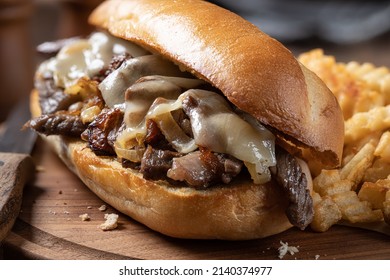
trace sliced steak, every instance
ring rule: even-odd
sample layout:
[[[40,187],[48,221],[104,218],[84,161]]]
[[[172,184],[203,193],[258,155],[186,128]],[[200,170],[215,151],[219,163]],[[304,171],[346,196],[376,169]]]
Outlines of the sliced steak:
[[[91,78],[91,79],[100,83],[102,81],[110,74],[115,70],[119,68],[122,64],[124,62],[128,59],[132,58],[132,56],[128,53],[124,53],[120,54],[114,55],[108,67],[103,68],[100,72]]]
[[[115,108],[116,109],[103,109],[101,113],[89,124],[85,132],[83,133],[82,138],[88,141],[90,149],[98,155],[115,155],[114,147],[113,144],[119,131],[122,126],[123,120],[123,114],[120,110]]]
[[[173,150],[172,146],[170,144],[162,133],[155,121],[149,119],[149,120],[146,121],[146,126],[147,130],[145,138],[145,145],[151,145],[153,148],[161,150]]]
[[[228,184],[234,177],[240,173],[242,166],[242,162],[226,155],[214,153],[208,150],[202,149],[200,151],[196,151],[179,158],[174,158],[173,161],[172,168],[168,170],[167,176],[174,180],[186,182],[189,186],[196,188],[206,188],[214,184],[221,183]]]
[[[141,161],[141,166],[140,171],[143,175],[145,179],[157,180],[162,179],[167,179],[167,171],[172,167],[173,158],[181,157],[179,153],[173,151],[165,150],[154,149],[149,145],[146,150]]]
[[[51,114],[58,111],[63,110],[67,110],[70,105],[77,102],[81,100],[80,96],[76,95],[65,94],[62,88],[60,88],[55,85],[53,77],[40,77],[35,80],[35,87],[38,91],[39,95],[39,101],[42,113],[43,114]]]
[[[301,229],[305,229],[311,222],[314,214],[312,198],[308,189],[307,179],[305,174],[302,170],[296,158],[285,151],[281,149],[276,149],[276,155],[277,163],[275,167],[271,169],[272,174],[274,178],[284,189],[288,196],[289,201],[289,205],[286,213],[291,223]]]
[[[71,137],[80,137],[80,136],[86,128],[86,124],[83,124],[79,116],[71,115],[62,111],[55,114],[48,114],[42,115],[29,121],[25,126],[29,127],[35,130],[40,133],[47,135],[63,135]]]

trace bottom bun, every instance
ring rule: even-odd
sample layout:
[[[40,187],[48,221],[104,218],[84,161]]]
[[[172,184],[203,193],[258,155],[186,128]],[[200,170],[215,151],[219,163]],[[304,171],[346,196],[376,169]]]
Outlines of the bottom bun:
[[[58,136],[41,136],[52,145],[55,151],[68,167],[101,199],[123,213],[154,230],[169,236],[180,238],[241,240],[261,238],[276,234],[292,227],[285,214],[288,201],[280,186],[272,181],[263,185],[255,185],[249,179],[243,181],[237,180],[233,184],[218,186],[203,190],[198,190],[188,187],[173,186],[164,181],[155,181],[145,180],[139,172],[122,166],[114,157],[106,157],[96,156],[88,147],[86,142]],[[35,102],[36,98],[32,98],[32,109],[33,115],[39,114]]]

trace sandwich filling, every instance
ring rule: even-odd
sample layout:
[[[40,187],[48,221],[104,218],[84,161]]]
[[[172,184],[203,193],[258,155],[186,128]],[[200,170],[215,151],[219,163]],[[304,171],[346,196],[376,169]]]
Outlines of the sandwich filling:
[[[58,135],[80,138],[88,143],[88,147],[99,156],[112,156],[117,158],[125,168],[132,168],[138,170],[146,180],[167,180],[174,186],[201,189],[228,184],[235,180],[245,180],[245,176],[256,184],[263,184],[273,179],[282,186],[290,203],[286,213],[291,223],[303,229],[311,222],[313,215],[313,208],[306,174],[302,169],[300,161],[276,145],[274,135],[264,126],[251,116],[241,111],[230,103],[219,90],[199,79],[157,54],[152,54],[132,43],[98,31],[86,39],[77,39],[58,46],[59,52],[41,64],[35,78],[35,86],[39,93],[42,115],[27,124],[37,131],[46,135]]]

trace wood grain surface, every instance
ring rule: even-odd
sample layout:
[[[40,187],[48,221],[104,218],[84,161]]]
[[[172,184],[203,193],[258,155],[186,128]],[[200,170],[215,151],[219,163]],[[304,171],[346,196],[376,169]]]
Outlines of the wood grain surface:
[[[121,214],[107,204],[107,211],[100,211],[99,207],[105,203],[98,198],[83,185],[75,175],[71,173],[53,153],[38,140],[33,156],[38,169],[35,181],[26,185],[20,214],[11,232],[4,242],[4,258],[9,259],[153,259],[278,259],[278,250],[281,241],[298,247],[299,252],[293,255],[286,254],[285,259],[390,259],[390,239],[387,235],[362,229],[342,226],[334,226],[326,233],[315,233],[309,230],[303,231],[292,229],[277,235],[264,239],[248,241],[188,240],[170,238],[152,231],[128,217]],[[119,227],[111,231],[103,231],[97,227],[104,222],[105,213],[119,213]],[[90,221],[82,221],[79,216],[86,213],[91,217]]]

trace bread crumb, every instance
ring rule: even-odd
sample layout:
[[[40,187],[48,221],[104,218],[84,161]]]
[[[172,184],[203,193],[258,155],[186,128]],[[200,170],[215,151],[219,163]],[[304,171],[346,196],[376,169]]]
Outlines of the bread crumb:
[[[320,257],[321,256],[317,254],[316,256],[315,254],[315,260],[318,260]]]
[[[92,206],[87,206],[87,209],[92,209]]]
[[[98,209],[99,211],[103,211],[102,212],[107,210],[107,206],[105,205],[101,205]]]
[[[46,168],[42,165],[37,165],[35,169],[37,173],[38,172],[45,172],[46,170]]]
[[[281,246],[278,248],[279,254],[279,258],[282,259],[288,252],[290,255],[294,255],[294,254],[299,252],[298,247],[294,246],[288,246],[288,243],[286,242],[280,241]]]
[[[105,214],[104,217],[107,220],[102,224],[98,227],[104,231],[112,230],[116,228],[117,228],[118,224],[117,225],[118,217],[120,217],[116,214]]]
[[[67,215],[71,214],[67,211],[62,212]]]
[[[90,216],[86,213],[78,216],[80,217],[82,221],[89,221],[90,220]]]

